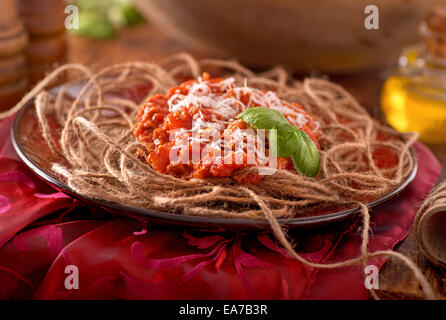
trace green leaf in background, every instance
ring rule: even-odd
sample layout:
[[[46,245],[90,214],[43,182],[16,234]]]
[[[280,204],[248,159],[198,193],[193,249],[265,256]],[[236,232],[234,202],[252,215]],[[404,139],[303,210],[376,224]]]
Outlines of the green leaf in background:
[[[134,7],[130,0],[77,0],[73,3],[79,8],[79,29],[71,31],[76,34],[94,38],[111,38],[115,36],[118,29],[129,26],[135,25],[145,20]]]
[[[123,6],[122,11],[123,16],[124,16],[128,26],[136,25],[144,21],[144,18],[134,6],[130,4]]]
[[[71,31],[75,34],[87,36],[93,38],[112,38],[115,34],[115,28],[105,19],[101,16],[89,11],[84,11],[79,13],[79,29],[74,29]]]
[[[320,167],[320,156],[319,151],[314,143],[305,132],[290,124],[283,114],[276,110],[262,107],[253,107],[245,110],[236,117],[258,129],[264,129],[266,130],[277,129],[270,131],[270,139],[277,139],[277,152],[279,157],[291,157],[295,168],[299,173],[306,176],[315,177],[319,173]]]

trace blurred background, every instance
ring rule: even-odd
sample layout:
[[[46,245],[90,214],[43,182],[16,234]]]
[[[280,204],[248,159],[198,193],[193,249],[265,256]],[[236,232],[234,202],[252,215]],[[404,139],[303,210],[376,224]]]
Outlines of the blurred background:
[[[298,78],[311,75],[325,76],[345,86],[376,117],[384,120],[400,131],[414,130],[419,132],[423,141],[432,144],[434,149],[446,143],[446,64],[446,10],[440,6],[446,4],[446,0],[374,0],[373,4],[377,10],[374,22],[379,29],[366,29],[365,22],[370,13],[365,9],[370,3],[360,0],[104,0],[1,0],[0,5],[0,110],[8,109],[18,101],[26,91],[53,69],[64,63],[79,63],[98,67],[133,60],[159,61],[170,54],[186,51],[198,57],[235,58],[250,68],[260,71],[278,64],[284,66]]]

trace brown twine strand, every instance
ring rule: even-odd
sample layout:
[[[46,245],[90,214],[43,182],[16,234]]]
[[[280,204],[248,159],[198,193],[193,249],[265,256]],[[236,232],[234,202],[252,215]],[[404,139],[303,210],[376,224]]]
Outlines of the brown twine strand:
[[[43,80],[12,109],[0,114],[0,119],[10,116],[34,98],[38,118],[43,136],[51,150],[63,158],[65,165],[58,163],[52,165],[53,172],[62,178],[73,191],[91,198],[106,200],[138,207],[168,211],[180,214],[197,215],[211,217],[265,219],[269,222],[276,238],[292,257],[309,267],[331,269],[361,263],[365,266],[371,257],[393,256],[403,261],[413,272],[427,299],[435,299],[434,291],[418,267],[404,255],[391,251],[368,252],[367,247],[370,229],[370,216],[366,205],[367,199],[377,199],[398,187],[411,172],[414,165],[411,148],[417,137],[414,133],[401,134],[373,120],[352,96],[338,85],[322,79],[310,78],[301,82],[291,79],[287,72],[278,67],[257,75],[236,62],[210,59],[198,61],[186,53],[169,57],[160,65],[143,62],[119,64],[95,72],[81,65],[71,64],[60,67]],[[317,179],[304,177],[286,170],[278,170],[255,185],[237,185],[229,178],[199,180],[193,179],[188,181],[159,173],[135,155],[137,148],[145,148],[133,138],[132,131],[139,102],[119,97],[115,93],[143,84],[152,84],[149,94],[164,93],[182,76],[197,77],[208,68],[217,69],[225,76],[233,76],[239,86],[247,79],[249,87],[274,90],[282,99],[299,102],[321,123],[321,173]],[[293,248],[277,219],[316,214],[321,209],[347,207],[360,207],[363,223],[361,253],[357,258],[328,264],[319,264],[303,259]],[[395,166],[383,169],[376,165],[373,153],[379,147],[387,147],[398,160]],[[49,89],[56,78],[66,72],[70,73],[70,81],[55,92]],[[60,128],[60,138],[56,140],[50,131],[49,117],[56,120]],[[80,86],[80,93],[72,98],[68,92],[71,86]],[[379,135],[386,135],[387,140],[379,139]],[[372,291],[372,296],[377,298],[376,293]]]

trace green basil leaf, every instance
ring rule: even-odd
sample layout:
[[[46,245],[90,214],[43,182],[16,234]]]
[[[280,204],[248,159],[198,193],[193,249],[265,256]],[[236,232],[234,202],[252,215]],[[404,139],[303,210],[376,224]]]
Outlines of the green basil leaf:
[[[260,107],[253,107],[245,110],[236,117],[258,129],[263,129],[267,130],[276,129],[278,134],[273,135],[277,141],[277,152],[279,157],[288,157],[293,153],[292,149],[293,149],[292,145],[294,144],[293,127],[287,120],[282,113],[276,110]],[[270,136],[270,141],[276,141],[271,138]]]
[[[288,124],[288,125],[283,127],[282,130],[278,130],[278,138],[277,136],[278,142],[277,141],[278,147],[278,156],[281,157],[288,157],[294,153],[296,146],[297,143],[298,145],[298,141],[294,131],[295,128],[292,125]]]
[[[236,117],[242,120],[247,123],[259,129],[278,129],[284,125],[284,123],[288,124],[287,120],[282,113],[276,110],[267,108],[259,107],[255,107],[246,109]]]
[[[236,117],[258,129],[270,130],[270,146],[277,144],[277,157],[291,157],[295,168],[302,175],[313,177],[317,176],[320,168],[320,156],[319,151],[314,143],[305,132],[297,128],[290,124],[283,114],[276,110],[262,107],[253,107],[245,110]]]
[[[278,129],[270,129],[269,132],[269,148],[270,156],[273,157],[279,157],[278,137],[277,130]]]
[[[305,132],[296,128],[295,134],[296,138],[296,147],[295,151],[291,156],[294,166],[299,173],[303,175],[312,177],[316,177],[319,172],[320,168],[320,155],[318,149],[314,143]]]

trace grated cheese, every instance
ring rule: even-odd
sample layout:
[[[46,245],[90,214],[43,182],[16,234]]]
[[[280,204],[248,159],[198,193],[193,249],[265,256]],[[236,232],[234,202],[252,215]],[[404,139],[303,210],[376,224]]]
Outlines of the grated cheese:
[[[258,164],[264,164],[268,162],[265,152],[265,141],[256,140],[256,133],[252,130],[225,130],[225,124],[233,120],[241,112],[245,109],[257,106],[267,107],[281,112],[288,120],[300,127],[308,122],[307,115],[284,105],[279,97],[272,91],[264,91],[248,87],[246,78],[242,87],[235,87],[235,78],[228,78],[220,82],[204,81],[200,76],[197,81],[190,86],[188,94],[184,95],[178,90],[168,99],[169,112],[176,112],[184,108],[196,107],[200,111],[194,115],[191,130],[181,129],[174,132],[176,148],[188,148],[188,144],[184,144],[184,139],[191,143],[205,144],[204,152],[219,152],[222,145],[231,147],[225,149],[234,151],[234,155],[248,153],[248,159],[257,159]],[[205,120],[199,108],[210,108],[219,118],[213,116],[210,122]],[[240,98],[250,96],[248,101],[245,105]],[[221,134],[224,130],[223,139]],[[215,89],[219,89],[217,94]]]

